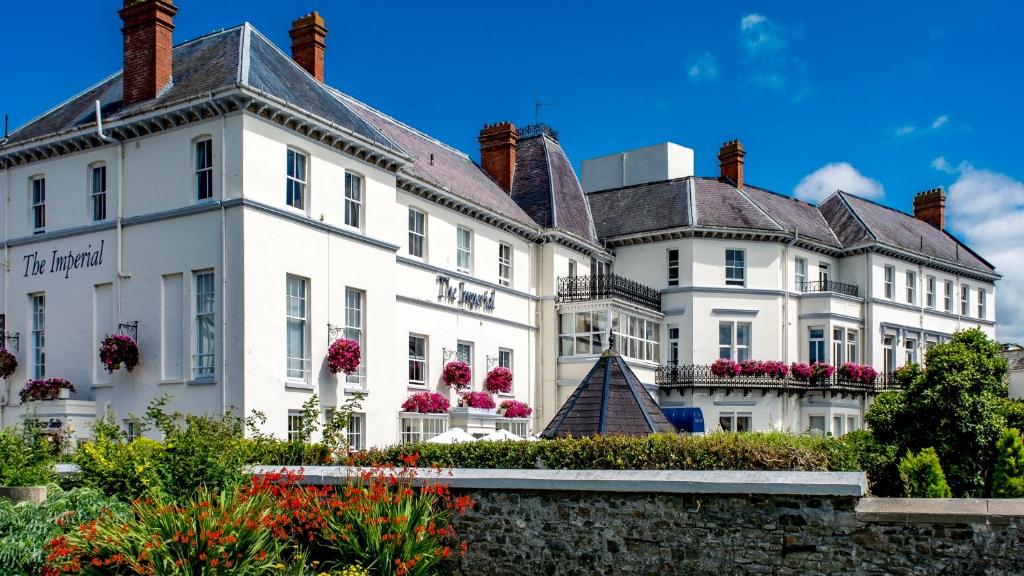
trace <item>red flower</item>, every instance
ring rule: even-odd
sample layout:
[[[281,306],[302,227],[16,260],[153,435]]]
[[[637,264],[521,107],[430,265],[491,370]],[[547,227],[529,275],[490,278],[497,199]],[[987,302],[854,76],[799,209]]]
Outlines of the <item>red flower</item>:
[[[490,371],[486,377],[485,384],[485,388],[488,392],[508,394],[512,391],[513,377],[511,370],[502,366],[498,366]]]
[[[129,336],[121,334],[113,334],[104,339],[99,350],[100,359],[108,373],[112,373],[123,364],[129,373],[138,365],[140,357],[139,348],[137,342]]]
[[[499,407],[499,411],[507,418],[528,418],[532,413],[532,408],[522,402],[515,400],[505,400]]]
[[[359,367],[361,359],[361,350],[358,342],[352,339],[340,338],[331,344],[328,353],[328,367],[332,374],[336,374],[340,372],[347,374],[351,374],[357,371]]]
[[[442,382],[447,385],[457,390],[469,387],[471,383],[471,368],[464,362],[456,360],[457,361],[448,362],[444,367],[442,375]]]

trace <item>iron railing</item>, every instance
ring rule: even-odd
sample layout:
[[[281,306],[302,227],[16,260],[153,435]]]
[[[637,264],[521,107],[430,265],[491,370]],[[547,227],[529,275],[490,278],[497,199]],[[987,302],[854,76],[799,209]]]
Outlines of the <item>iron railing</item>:
[[[617,297],[634,304],[661,312],[661,291],[617,275],[609,274],[607,275],[559,277],[558,281],[557,298],[559,302],[575,302]]]
[[[661,366],[656,370],[655,381],[659,386],[670,389],[756,389],[798,393],[810,391],[877,394],[882,392],[902,389],[892,373],[879,373],[873,381],[865,382],[843,378],[837,372],[830,377],[814,379],[808,381],[795,379],[790,374],[783,378],[775,378],[768,376],[750,376],[744,375],[733,377],[714,375],[710,366],[692,365]]]
[[[807,281],[799,282],[797,288],[802,292],[832,292],[857,297],[859,293],[859,286],[853,284],[849,284],[828,280],[821,280],[817,281]]]

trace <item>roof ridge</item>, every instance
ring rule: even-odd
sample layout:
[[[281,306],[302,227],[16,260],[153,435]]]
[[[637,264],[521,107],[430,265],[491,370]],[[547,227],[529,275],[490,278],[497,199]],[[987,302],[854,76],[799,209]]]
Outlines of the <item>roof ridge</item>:
[[[555,200],[554,189],[554,181],[550,155],[548,149],[546,139],[542,139],[543,150],[547,168],[548,192],[551,211],[552,228],[558,228],[558,211]]]
[[[544,133],[541,135],[552,141],[553,144],[557,146],[565,158],[567,166],[572,174],[573,178],[582,197],[583,204],[587,214],[589,226],[589,231],[591,234],[589,241],[600,243],[589,201],[587,199],[587,194],[583,192],[581,183],[573,165],[564,149],[557,140]]]
[[[343,92],[336,88],[325,83],[324,86],[336,97],[340,98],[365,109],[372,113],[382,117],[402,128],[423,138],[431,141],[471,161],[473,160],[469,154],[450,145],[390,115],[359,100],[354,97]]]
[[[733,184],[733,188],[746,200],[758,210],[761,214],[778,227],[781,231],[788,232],[788,229],[782,225],[770,215],[758,204],[745,193],[743,189]]]
[[[247,21],[231,27],[218,29],[205,33],[201,35],[184,41],[178,44],[172,45],[172,50],[207,38],[237,30],[249,24]]]
[[[647,186],[659,184],[672,183],[689,179],[696,177],[694,176],[685,176],[674,178],[647,182],[597,190],[589,192],[583,192],[586,196],[602,194],[602,193],[626,190],[642,186]]]
[[[237,81],[242,84],[249,85],[249,68],[251,61],[251,56],[250,52],[252,25],[248,22],[244,22],[242,26],[242,30],[239,42],[239,60]]]
[[[833,195],[837,196],[842,201],[844,205],[874,242],[878,242],[877,236],[874,232],[852,206],[846,197],[847,193],[841,190],[837,190]]]

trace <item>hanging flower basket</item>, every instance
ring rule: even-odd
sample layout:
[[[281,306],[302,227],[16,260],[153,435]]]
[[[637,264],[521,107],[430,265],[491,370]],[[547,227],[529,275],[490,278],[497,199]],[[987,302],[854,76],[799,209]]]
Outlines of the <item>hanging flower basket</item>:
[[[467,363],[460,361],[452,361],[447,363],[444,367],[442,375],[442,382],[455,390],[460,390],[467,388],[471,385],[471,369]]]
[[[342,372],[348,375],[356,372],[359,368],[361,357],[361,350],[358,342],[352,339],[340,338],[332,343],[329,349],[327,361],[328,367],[332,374],[336,374]]]
[[[488,410],[496,408],[496,404],[490,393],[479,391],[464,393],[460,398],[458,406],[471,408]]]
[[[487,375],[485,382],[485,388],[488,392],[506,394],[512,392],[513,376],[512,371],[507,368],[499,366],[491,370]]]
[[[16,357],[5,348],[0,348],[0,378],[8,378],[14,373],[17,368],[18,364]]]
[[[62,390],[66,390],[69,392],[75,392],[77,388],[69,381],[62,378],[50,378],[48,379],[36,379],[27,381],[23,388],[19,394],[22,402],[41,400],[53,400],[58,399],[61,395]]]
[[[434,392],[421,392],[410,395],[402,405],[402,410],[406,412],[424,413],[428,414],[437,413],[444,413],[448,411],[450,407],[450,403],[447,397],[441,394]]]
[[[138,344],[132,337],[122,334],[113,334],[104,339],[99,350],[100,359],[108,373],[112,373],[123,365],[129,373],[138,365],[140,357]]]
[[[499,411],[505,418],[527,418],[531,416],[533,410],[525,403],[515,400],[505,400],[499,407]]]

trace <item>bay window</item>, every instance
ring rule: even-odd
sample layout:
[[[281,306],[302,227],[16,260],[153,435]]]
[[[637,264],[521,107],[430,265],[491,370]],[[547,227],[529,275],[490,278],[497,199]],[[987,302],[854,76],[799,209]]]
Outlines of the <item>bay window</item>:
[[[825,357],[825,328],[809,328],[809,351],[808,360],[810,363],[821,362],[823,363],[827,361]]]

